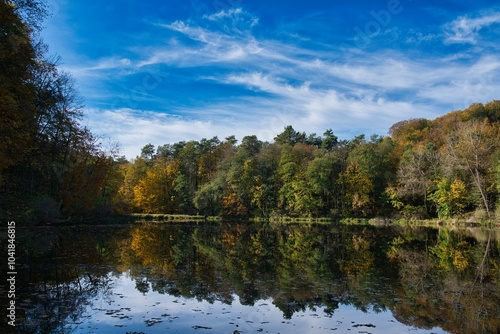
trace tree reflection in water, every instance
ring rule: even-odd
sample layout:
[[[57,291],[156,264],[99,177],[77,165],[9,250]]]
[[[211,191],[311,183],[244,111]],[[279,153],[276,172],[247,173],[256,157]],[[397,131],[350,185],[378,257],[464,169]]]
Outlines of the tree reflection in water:
[[[80,323],[92,300],[101,299],[113,291],[113,278],[126,271],[135,282],[136,289],[144,294],[150,291],[201,301],[231,305],[236,295],[242,305],[253,305],[263,300],[271,300],[286,319],[290,319],[298,312],[323,308],[326,317],[331,317],[345,304],[362,311],[381,312],[389,310],[400,323],[424,329],[439,327],[451,333],[496,333],[500,328],[500,255],[498,231],[454,230],[417,227],[412,228],[332,225],[215,224],[187,223],[179,225],[144,224],[127,227],[86,227],[40,228],[21,231],[18,242],[24,254],[19,272],[19,330],[24,333],[44,333],[63,332],[66,327]]]

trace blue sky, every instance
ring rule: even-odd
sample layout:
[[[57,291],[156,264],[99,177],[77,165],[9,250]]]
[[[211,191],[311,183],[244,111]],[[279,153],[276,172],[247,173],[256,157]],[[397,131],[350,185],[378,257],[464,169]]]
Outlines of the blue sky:
[[[49,47],[49,53],[61,56],[60,67],[72,74],[85,101],[85,124],[106,142],[119,142],[125,156],[132,158],[139,154],[141,147],[149,143],[156,145],[204,138],[255,135],[262,140],[271,140],[290,123],[296,130],[320,134],[330,128],[343,140],[363,133],[385,135],[391,125],[400,120],[421,117],[432,119],[453,110],[463,109],[475,102],[486,102],[500,98],[500,6],[494,1],[431,1],[427,0],[345,1],[280,1],[242,0],[144,1],[48,0],[52,15],[46,22],[42,36]]]

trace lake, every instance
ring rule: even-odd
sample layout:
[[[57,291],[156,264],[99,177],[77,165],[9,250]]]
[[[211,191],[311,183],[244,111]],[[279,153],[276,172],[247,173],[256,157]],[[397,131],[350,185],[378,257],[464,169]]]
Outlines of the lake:
[[[16,326],[13,332],[26,333],[338,333],[500,333],[500,254],[499,231],[476,228],[452,229],[445,228],[323,224],[211,223],[181,223],[161,224],[151,222],[124,226],[92,226],[17,228]]]

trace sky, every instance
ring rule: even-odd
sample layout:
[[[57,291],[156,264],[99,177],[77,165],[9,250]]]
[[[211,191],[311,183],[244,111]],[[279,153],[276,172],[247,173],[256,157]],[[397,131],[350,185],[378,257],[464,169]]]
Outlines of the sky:
[[[329,128],[341,139],[349,139],[361,134],[387,135],[390,126],[399,121],[414,118],[434,119],[451,111],[464,109],[474,102],[484,103],[500,98],[500,5],[497,1],[375,0],[334,1],[228,0],[145,1],[47,0],[52,15],[46,20],[42,35],[51,55],[61,56],[59,68],[72,74],[85,105],[84,125],[103,140],[103,148],[117,142],[122,154],[130,158],[139,155],[142,147],[149,143],[155,146],[216,136],[221,140],[231,135],[240,140],[248,134],[270,141],[288,125],[301,132],[322,134]]]

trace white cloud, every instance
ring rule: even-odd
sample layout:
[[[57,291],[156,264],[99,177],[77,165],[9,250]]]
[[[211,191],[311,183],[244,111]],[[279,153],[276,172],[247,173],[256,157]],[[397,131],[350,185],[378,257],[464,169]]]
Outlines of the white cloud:
[[[455,66],[454,70],[450,70],[450,74],[444,78],[446,80],[436,81],[434,84],[421,87],[416,91],[417,96],[422,97],[441,103],[452,105],[454,109],[460,109],[468,107],[471,104],[477,102],[487,102],[498,98],[498,91],[500,91],[500,58],[493,56],[485,56],[470,65],[464,64],[460,66]]]
[[[262,51],[257,40],[248,32],[243,33],[239,31],[235,34],[233,29],[228,32],[214,31],[204,27],[191,25],[182,21],[177,21],[170,24],[159,24],[158,26],[180,33],[189,39],[200,44],[194,45],[183,44],[176,39],[166,45],[159,46],[153,51],[148,50],[148,57],[137,65],[142,66],[161,63],[177,66],[188,67],[201,66],[214,63],[242,61],[248,61],[249,56],[257,54]]]
[[[425,34],[421,32],[417,32],[411,31],[412,35],[408,37],[407,36],[406,42],[410,44],[416,44],[420,43],[429,42],[442,38],[437,34]]]
[[[139,155],[142,147],[150,142],[156,145],[206,137],[211,137],[210,134],[216,131],[212,122],[208,121],[184,119],[165,114],[148,111],[128,109],[106,110],[92,109],[88,109],[86,113],[88,118],[88,125],[93,131],[97,135],[104,138],[108,137],[120,143],[120,146],[124,148],[121,154],[126,155],[129,159]]]
[[[476,44],[479,34],[480,30],[491,25],[500,23],[500,13],[496,12],[479,17],[475,18],[471,18],[466,16],[460,17],[445,26],[446,33],[446,37],[445,41],[448,43],[473,44]]]
[[[213,21],[219,20],[223,18],[232,17],[242,14],[243,12],[242,8],[234,8],[236,9],[222,10],[216,13],[209,15],[204,15],[203,18]]]
[[[268,80],[270,73],[277,78],[286,78],[293,81],[308,82],[313,86],[334,89],[349,96],[357,96],[363,99],[375,91],[380,95],[397,93],[402,90],[415,92],[412,96],[425,96],[439,101],[438,95],[419,93],[435,86],[453,87],[469,69],[468,65],[461,64],[458,58],[453,61],[449,59],[430,58],[424,59],[411,59],[404,55],[389,51],[384,51],[374,54],[359,52],[355,55],[349,55],[332,52],[328,53],[316,50],[305,49],[273,40],[258,39],[249,33],[244,36],[236,36],[219,31],[214,31],[196,26],[189,26],[184,23],[177,22],[167,26],[197,41],[203,41],[204,45],[198,48],[179,44],[165,53],[165,49],[158,52],[146,62],[151,63],[166,61],[179,66],[197,66],[221,64],[229,68],[231,62],[246,70],[249,87],[258,88],[273,94],[273,83]],[[234,84],[242,84],[239,71],[235,68],[235,75],[231,78]],[[490,22],[494,19],[491,17],[480,22]],[[295,90],[288,90],[295,95]],[[270,87],[259,87],[266,84]],[[472,25],[479,26],[479,22]]]
[[[239,8],[235,8],[227,10],[222,10],[216,13],[209,15],[204,15],[203,18],[214,22],[230,22],[233,30],[238,31],[240,25],[245,29],[254,27],[259,23],[259,19],[251,14],[238,7]]]
[[[247,64],[248,70],[234,69],[230,74],[219,76],[199,76],[199,80],[212,81],[230,86],[244,87],[257,93],[207,103],[203,106],[179,108],[170,112],[184,117],[175,117],[156,112],[127,109],[111,110],[94,110],[90,112],[91,128],[98,133],[107,135],[120,142],[125,149],[123,153],[130,158],[135,157],[144,145],[151,142],[156,145],[186,140],[235,135],[240,139],[246,135],[256,134],[261,140],[271,140],[290,124],[300,131],[320,133],[329,128],[346,140],[359,133],[374,134],[385,134],[390,126],[398,121],[418,116],[431,119],[449,110],[438,109],[437,105],[462,103],[458,107],[463,109],[465,103],[494,99],[493,92],[500,90],[499,70],[500,60],[493,56],[485,56],[469,65],[452,60],[412,60],[398,54],[389,52],[370,57],[365,55],[340,63],[329,62],[313,56],[310,62],[296,55],[301,51],[295,48],[278,48],[276,44],[264,41],[265,50],[258,55],[261,61]]]
[[[199,24],[192,21],[178,21],[160,25],[159,39],[165,40],[165,44],[135,49],[137,58],[109,57],[79,68],[78,76],[92,78],[106,79],[110,73],[129,74],[147,71],[153,65],[175,68],[193,68],[189,76],[181,79],[212,84],[227,85],[218,98],[190,105],[174,107],[170,112],[184,117],[175,117],[158,112],[139,110],[139,102],[130,109],[89,109],[89,125],[95,133],[109,136],[120,142],[127,157],[131,158],[140,153],[140,148],[150,142],[156,145],[186,140],[235,135],[240,139],[246,135],[256,134],[261,140],[271,140],[290,124],[300,131],[321,133],[329,128],[345,139],[361,133],[385,134],[390,126],[398,121],[414,117],[434,118],[453,109],[440,109],[445,105],[463,108],[474,102],[485,102],[495,98],[494,93],[500,91],[500,59],[495,55],[486,53],[480,58],[471,54],[454,55],[443,58],[431,56],[423,57],[403,51],[383,50],[371,52],[358,49],[354,53],[342,46],[337,50],[310,49],[292,41],[285,42],[259,36],[252,32],[254,17],[238,8],[207,15]],[[500,13],[474,19],[460,18],[447,26],[449,41],[475,42],[481,28],[500,22]],[[162,101],[161,90],[146,90],[147,95],[138,100]],[[423,36],[417,36],[421,41],[432,36]],[[122,91],[114,95],[127,94]],[[238,93],[230,95],[237,88]]]
[[[386,133],[388,128],[399,120],[409,118],[418,113],[424,117],[431,117],[437,111],[422,104],[387,99],[368,90],[360,90],[353,94],[346,94],[334,89],[315,87],[308,81],[295,85],[280,77],[268,75],[258,72],[238,74],[232,74],[220,80],[226,83],[246,86],[266,94],[249,100],[246,108],[247,112],[260,118],[260,123],[249,128],[259,129],[258,137],[269,140],[282,131],[284,126],[291,124],[301,131],[321,133],[328,128],[332,128],[339,134],[346,129],[350,132],[356,132],[360,133],[366,130],[378,133]]]

